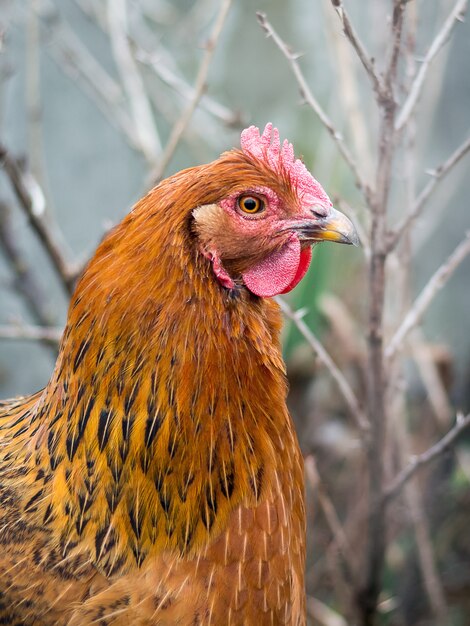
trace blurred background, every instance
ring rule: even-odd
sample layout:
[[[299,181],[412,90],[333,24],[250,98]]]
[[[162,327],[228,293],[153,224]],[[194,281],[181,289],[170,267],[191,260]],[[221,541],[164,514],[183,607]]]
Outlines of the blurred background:
[[[365,179],[374,175],[377,156],[377,109],[370,84],[344,35],[330,0],[243,0],[232,3],[210,60],[199,102],[194,99],[208,40],[221,5],[217,0],[0,0],[0,141],[29,173],[41,219],[45,219],[69,262],[78,266],[89,258],[104,233],[149,189],[156,174],[166,176],[183,168],[215,159],[223,150],[239,145],[240,130],[251,123],[261,127],[272,120],[337,204],[367,233],[370,215],[349,171],[327,132],[301,95],[289,62],[260,26],[255,13],[261,10],[293,52],[303,54],[298,62],[315,97],[347,141]],[[309,539],[307,577],[309,608],[317,623],[335,626],[354,623],[350,582],[342,564],[338,540],[327,511],[329,502],[347,540],[353,567],[361,569],[361,510],[364,464],[359,435],[336,384],[292,321],[285,321],[284,346],[291,389],[289,401],[308,466]],[[410,484],[410,489],[393,501],[389,511],[386,564],[379,610],[380,624],[401,625],[449,624],[462,626],[470,622],[470,440],[468,435]],[[451,428],[457,411],[470,411],[470,257],[466,258],[440,292],[400,356],[400,373],[394,377],[403,401],[397,414],[403,422],[407,451],[419,454]],[[411,186],[415,196],[429,180],[429,171],[445,161],[470,130],[470,23],[461,21],[438,54],[427,75],[424,90],[394,163],[389,219],[392,226],[405,214]],[[302,310],[303,319],[328,350],[363,404],[365,389],[367,286],[367,261],[364,248],[352,250],[326,244],[318,248],[308,276],[290,296],[290,307]],[[65,324],[68,295],[14,193],[8,177],[0,170],[0,330],[40,325],[59,329]],[[390,335],[425,283],[450,254],[470,227],[470,163],[463,158],[437,187],[399,252],[388,263],[386,322]],[[45,385],[53,368],[56,344],[8,337],[0,331],[0,398],[29,394]],[[409,1],[398,97],[403,98],[431,42],[456,3],[449,0]],[[388,53],[391,0],[345,2],[351,19],[379,68]],[[164,159],[169,138],[191,105],[196,106],[168,163]],[[397,438],[387,448],[387,470],[392,478],[396,465]],[[409,497],[420,503],[417,511],[410,507]]]

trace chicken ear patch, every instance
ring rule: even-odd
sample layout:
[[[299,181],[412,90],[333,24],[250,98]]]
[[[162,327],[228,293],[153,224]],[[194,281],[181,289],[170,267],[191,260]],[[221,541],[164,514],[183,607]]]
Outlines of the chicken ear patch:
[[[261,297],[270,297],[290,291],[298,284],[308,270],[312,254],[310,246],[302,251],[299,239],[296,235],[293,235],[283,247],[252,267],[242,275],[246,287],[254,294]]]

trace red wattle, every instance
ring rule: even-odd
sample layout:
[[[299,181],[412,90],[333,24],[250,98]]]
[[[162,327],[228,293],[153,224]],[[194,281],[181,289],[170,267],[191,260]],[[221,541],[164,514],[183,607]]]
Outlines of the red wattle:
[[[300,262],[297,269],[297,272],[293,280],[284,291],[280,292],[283,294],[288,292],[292,290],[303,279],[309,268],[312,256],[312,249],[309,245],[309,247],[302,249],[300,255]]]
[[[302,249],[298,236],[293,233],[284,246],[279,250],[273,253],[243,274],[244,283],[252,293],[261,297],[271,297],[289,291],[294,288],[306,273],[311,259],[311,248]]]

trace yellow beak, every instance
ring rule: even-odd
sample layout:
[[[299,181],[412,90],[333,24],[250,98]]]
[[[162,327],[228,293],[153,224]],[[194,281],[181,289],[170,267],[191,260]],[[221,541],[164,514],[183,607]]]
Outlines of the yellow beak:
[[[352,222],[342,213],[334,208],[330,208],[326,216],[317,216],[313,220],[308,219],[289,224],[290,228],[298,233],[302,241],[314,243],[324,241],[329,241],[346,244],[359,245],[359,238],[356,230]]]

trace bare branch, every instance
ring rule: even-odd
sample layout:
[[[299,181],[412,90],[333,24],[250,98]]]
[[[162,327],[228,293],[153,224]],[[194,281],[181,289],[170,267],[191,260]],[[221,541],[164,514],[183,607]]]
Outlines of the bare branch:
[[[0,200],[0,244],[3,251],[11,266],[12,270],[16,276],[14,286],[18,292],[22,295],[27,306],[31,314],[40,325],[49,325],[53,323],[51,313],[48,309],[46,303],[47,297],[42,293],[25,258],[16,242],[10,221],[10,210],[8,205]]]
[[[441,375],[435,353],[433,353],[432,346],[428,343],[423,335],[422,328],[416,328],[411,332],[409,340],[411,349],[411,353],[416,365],[426,392],[430,407],[435,415],[437,424],[443,429],[447,428],[454,414],[450,400]]]
[[[112,125],[124,135],[129,145],[134,149],[140,151],[141,147],[137,139],[133,123],[123,104],[124,97],[121,87],[117,81],[112,78],[81,41],[58,12],[51,10],[44,12],[33,3],[31,8],[38,12],[43,21],[51,40],[47,49],[53,59],[57,63],[58,67],[74,81],[79,83],[83,90],[103,113]]]
[[[449,257],[445,263],[440,266],[430,279],[413,304],[393,336],[385,351],[385,358],[389,360],[393,357],[402,344],[407,335],[420,321],[423,315],[437,293],[444,286],[458,266],[470,252],[470,230],[464,239]]]
[[[338,613],[317,598],[311,597],[307,597],[307,613],[316,621],[314,622],[320,626],[347,626],[346,620]]]
[[[424,585],[428,598],[429,603],[435,616],[437,624],[448,624],[448,612],[443,587],[435,561],[429,525],[424,506],[421,490],[416,482],[410,481],[404,486],[404,496],[408,513],[412,521],[416,543],[418,560]],[[404,393],[393,394],[391,401],[392,407],[391,411],[394,435],[396,439],[397,454],[402,466],[408,463],[410,455],[410,436],[406,428],[406,411]]]
[[[392,251],[396,246],[400,240],[403,234],[410,226],[421,214],[429,197],[430,197],[439,181],[443,179],[449,172],[470,150],[470,137],[468,137],[451,155],[446,161],[430,172],[432,177],[417,198],[409,214],[403,219],[390,236],[387,248],[388,252]]]
[[[332,502],[321,483],[314,457],[310,455],[305,458],[305,469],[306,477],[310,485],[317,495],[322,510],[335,542],[344,560],[349,581],[351,584],[355,579],[355,568],[350,546],[334,506]]]
[[[381,578],[385,559],[386,543],[386,520],[382,497],[386,427],[388,408],[386,404],[386,375],[384,367],[383,348],[384,320],[387,214],[392,176],[392,167],[396,143],[394,124],[396,107],[395,92],[405,6],[401,0],[395,0],[390,35],[392,43],[390,57],[385,70],[383,98],[377,98],[380,115],[380,120],[375,191],[371,207],[371,226],[369,276],[368,348],[367,385],[367,412],[370,423],[370,434],[367,451],[368,485],[367,538],[365,564],[362,586],[356,598],[363,624],[368,626],[374,623],[381,586]]]
[[[52,263],[67,293],[72,293],[74,284],[75,273],[66,260],[66,256],[58,239],[47,220],[43,195],[39,186],[30,173],[24,172],[18,160],[11,156],[5,147],[0,144],[0,164],[4,169],[10,180],[21,207],[28,217],[33,229],[40,240]]]
[[[440,456],[453,445],[462,432],[470,426],[470,413],[465,417],[461,414],[457,416],[456,425],[441,439],[429,449],[423,453],[414,457],[410,464],[399,473],[384,490],[383,499],[386,504],[397,495],[398,495],[404,486],[414,475],[418,470]]]
[[[9,340],[22,340],[46,342],[56,348],[61,338],[63,330],[55,327],[46,327],[27,325],[0,325],[0,339]]]
[[[448,39],[457,22],[462,20],[468,4],[468,0],[457,0],[456,4],[434,39],[429,48],[416,75],[405,102],[395,122],[395,129],[398,131],[402,130],[409,118],[421,94],[426,75],[433,60]]]
[[[130,102],[132,117],[136,135],[143,154],[150,163],[155,163],[161,150],[161,145],[158,131],[153,116],[152,110],[137,66],[131,52],[127,35],[127,12],[125,0],[108,0],[108,17],[109,31],[113,53],[122,81]]]
[[[280,37],[269,22],[268,22],[264,13],[258,12],[257,17],[258,21],[268,37],[272,38],[274,42],[288,61],[299,86],[300,91],[302,96],[315,113],[334,141],[339,151],[351,170],[355,180],[356,186],[360,189],[369,204],[371,197],[371,190],[360,173],[356,162],[342,136],[335,127],[314,96],[309,87],[297,61],[297,55],[290,50],[288,46]]]
[[[181,96],[185,99],[189,101],[193,100],[195,96],[195,88],[187,83],[181,76],[170,69],[167,64],[161,62],[157,54],[147,52],[142,48],[136,45],[137,51],[136,57],[138,61],[149,66],[160,80],[173,89]],[[232,110],[207,95],[202,95],[199,106],[228,126],[239,126],[242,122],[240,113]]]
[[[375,69],[373,59],[371,59],[354,28],[351,22],[344,6],[342,0],[330,0],[341,21],[344,33],[356,52],[371,81],[374,90],[379,98],[382,98],[383,94],[383,85]]]
[[[369,428],[367,419],[351,387],[345,377],[336,365],[322,344],[315,336],[302,319],[292,309],[283,298],[277,297],[276,300],[284,314],[288,318],[294,323],[302,335],[323,364],[326,366],[339,388],[355,420],[358,427],[363,434],[367,433]]]
[[[149,178],[156,183],[161,179],[177,147],[182,136],[186,129],[197,106],[207,87],[207,77],[214,53],[225,23],[232,1],[233,0],[221,0],[219,11],[214,24],[209,40],[207,41],[205,50],[196,78],[193,97],[184,111],[173,127],[169,138],[162,155],[159,163],[152,171]]]

